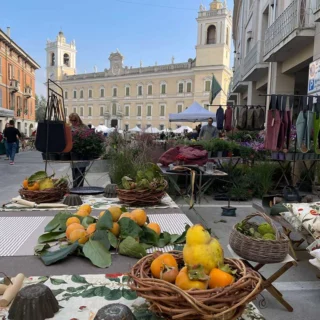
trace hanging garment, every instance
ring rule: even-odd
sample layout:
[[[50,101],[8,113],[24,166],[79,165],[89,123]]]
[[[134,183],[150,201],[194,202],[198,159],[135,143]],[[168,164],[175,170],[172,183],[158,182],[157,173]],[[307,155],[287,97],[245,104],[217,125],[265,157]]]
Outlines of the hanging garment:
[[[277,149],[277,145],[279,133],[280,125],[280,113],[278,103],[278,96],[272,95],[270,101],[270,105],[267,116],[267,130],[265,140],[265,149],[270,150],[276,151]]]
[[[247,116],[246,129],[250,131],[254,129],[254,110],[253,108],[249,108],[247,111]]]
[[[221,106],[217,109],[216,114],[217,129],[219,130],[223,130],[224,118],[224,111],[222,107]]]
[[[314,125],[314,135],[313,139],[314,143],[314,150],[316,154],[320,154],[320,142],[319,138],[320,128],[320,97],[318,97],[317,100],[315,107],[314,117],[313,121]]]
[[[239,106],[235,106],[234,109],[232,117],[232,128],[237,128],[238,124],[238,122],[240,110]]]
[[[288,123],[286,108],[287,98],[286,96],[282,96],[282,102],[280,99],[280,103],[279,103],[281,107],[280,110],[280,127],[279,131],[278,142],[277,146],[279,150],[283,150],[285,148],[284,146],[286,139],[286,134]]]
[[[264,107],[258,106],[254,109],[254,114],[253,129],[256,130],[264,130],[265,122],[265,111]]]
[[[228,106],[225,112],[224,121],[225,119],[224,124],[224,129],[227,131],[231,131],[233,126],[232,125],[233,111],[231,107],[229,106]]]
[[[239,108],[239,113],[237,123],[237,127],[239,130],[243,130],[246,129],[247,117],[247,106],[244,106]]]

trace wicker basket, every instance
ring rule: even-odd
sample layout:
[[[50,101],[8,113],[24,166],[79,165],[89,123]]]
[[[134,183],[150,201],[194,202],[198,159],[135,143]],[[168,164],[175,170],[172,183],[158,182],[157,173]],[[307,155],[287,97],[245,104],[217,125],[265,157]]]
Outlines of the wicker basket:
[[[20,189],[19,192],[21,198],[30,201],[34,202],[38,204],[43,203],[51,203],[58,202],[63,199],[64,195],[69,192],[68,184],[66,183],[62,184],[58,187],[53,188],[51,189],[47,189],[40,191],[39,190],[35,191],[28,190],[24,189]]]
[[[246,305],[256,297],[262,289],[261,286],[262,279],[258,273],[246,267],[242,261],[237,259],[225,259],[225,263],[230,265],[230,267],[237,270],[238,277],[233,284],[224,288],[220,288],[204,290],[193,290],[185,291],[174,285],[163,280],[152,278],[150,268],[152,262],[158,253],[154,253],[146,256],[137,262],[130,271],[129,276],[128,284],[131,289],[137,292],[138,296],[142,297],[150,303],[151,310],[164,316],[167,319],[175,319],[192,320],[196,319],[211,320],[234,320],[241,316],[245,309]],[[175,257],[181,268],[184,264],[183,259],[183,255],[181,251],[171,252]]]
[[[165,196],[166,192],[165,190],[160,191],[150,190],[142,190],[132,189],[134,190],[118,189],[117,187],[117,194],[120,201],[127,205],[136,206],[155,205],[161,202],[161,199]],[[166,185],[164,189],[166,189],[168,185],[166,180]]]
[[[252,261],[265,264],[268,263],[278,263],[283,261],[287,255],[289,251],[289,240],[287,236],[279,231],[276,227],[273,222],[266,214],[258,212],[254,214],[249,215],[242,221],[246,222],[255,217],[262,217],[265,221],[269,223],[275,231],[276,235],[276,240],[272,240],[256,239],[252,237],[243,234],[237,230],[234,226],[230,236],[229,241],[230,245],[234,252],[242,258]]]

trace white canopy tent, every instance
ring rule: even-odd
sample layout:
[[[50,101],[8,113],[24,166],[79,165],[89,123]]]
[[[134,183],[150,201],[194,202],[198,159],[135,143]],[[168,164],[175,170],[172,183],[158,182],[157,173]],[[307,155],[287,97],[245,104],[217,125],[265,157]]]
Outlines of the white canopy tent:
[[[128,130],[130,132],[142,132],[142,130],[137,126],[133,128]]]
[[[182,126],[172,132],[177,133],[183,133],[186,129],[188,132],[192,132],[193,131],[192,128],[191,128],[188,126]]]
[[[164,133],[168,133],[172,132],[172,129],[168,129],[166,128],[160,131]]]
[[[192,105],[182,112],[180,113],[173,114],[169,114],[169,121],[172,122],[201,122],[206,120],[211,117],[215,122],[216,118],[216,114],[207,110],[201,106],[201,105],[196,102],[195,101]]]
[[[155,127],[150,127],[146,129],[145,132],[145,133],[149,133],[156,134],[162,132],[160,130]]]
[[[105,133],[108,132],[109,128],[107,126],[103,125],[98,125],[95,129],[96,132],[101,132]]]
[[[14,111],[12,110],[0,107],[0,117],[14,117]]]

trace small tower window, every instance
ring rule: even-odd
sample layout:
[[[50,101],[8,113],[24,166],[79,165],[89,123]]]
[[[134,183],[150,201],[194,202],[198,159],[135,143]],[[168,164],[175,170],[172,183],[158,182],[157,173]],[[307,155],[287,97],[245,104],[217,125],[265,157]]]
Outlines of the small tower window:
[[[55,64],[55,54],[53,53],[51,53],[51,66],[54,66]]]
[[[208,28],[207,35],[207,44],[216,44],[216,27],[213,25],[212,25]]]
[[[69,67],[70,65],[70,58],[68,54],[66,52],[63,57],[63,62],[65,66]]]
[[[226,31],[226,43],[229,47],[229,28],[227,28]]]
[[[117,97],[117,88],[113,88],[113,97]]]

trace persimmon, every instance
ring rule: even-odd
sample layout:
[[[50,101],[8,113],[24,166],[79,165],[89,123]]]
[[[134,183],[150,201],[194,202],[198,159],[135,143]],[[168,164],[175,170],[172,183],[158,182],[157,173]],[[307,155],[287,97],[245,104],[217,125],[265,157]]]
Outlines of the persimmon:
[[[209,288],[216,288],[225,287],[234,283],[235,279],[232,275],[224,271],[217,268],[213,268],[210,273],[209,276],[210,277],[209,284]]]
[[[72,231],[69,238],[69,241],[73,242],[77,241],[81,244],[83,244],[87,242],[89,237],[85,230],[81,229],[77,229],[73,231]]]
[[[93,234],[96,230],[96,223],[93,223],[89,225],[86,231],[89,236],[92,236]]]
[[[159,225],[160,224],[154,223],[150,223],[146,226],[151,229],[157,233],[159,236],[161,233],[161,229]]]
[[[67,227],[72,224],[75,223],[76,223],[80,224],[80,220],[76,217],[71,217],[67,219],[66,224]]]
[[[67,227],[66,232],[66,237],[69,239],[71,232],[77,229],[80,229],[85,230],[85,229],[81,224],[77,223],[73,223]]]
[[[87,213],[87,215],[91,215],[90,214],[92,210],[91,206],[88,204],[84,204],[80,206],[79,211],[83,211]]]
[[[108,230],[115,235],[117,237],[119,236],[120,232],[120,227],[118,223],[117,222],[113,222],[113,227],[110,229]]]
[[[162,272],[168,271],[166,270],[170,268],[174,268],[178,269],[178,265],[176,260],[173,255],[172,255],[168,253],[163,253],[165,254],[162,254],[156,258],[155,258],[151,264],[151,272],[154,277],[160,279],[161,277]]]
[[[114,206],[112,206],[107,209],[111,214],[113,221],[113,222],[117,222],[122,214],[123,213],[120,207]]]
[[[37,182],[36,182],[30,186],[29,184],[28,186],[28,190],[31,191],[38,191],[40,187],[39,183]]]
[[[198,280],[200,279],[192,280],[189,275],[189,271],[188,267],[183,267],[180,271],[176,278],[175,283],[180,289],[185,290],[197,289],[202,290],[206,290],[208,287],[208,280],[204,278],[203,279],[205,280]]]
[[[28,179],[23,180],[23,183],[22,184],[24,189],[28,189]]]
[[[139,226],[143,226],[146,222],[147,220],[147,216],[146,212],[142,209],[136,209],[132,211],[131,214]]]
[[[129,218],[134,221],[135,221],[135,220],[131,213],[127,212],[123,213],[122,214],[119,219],[119,220],[125,217],[128,218]]]

